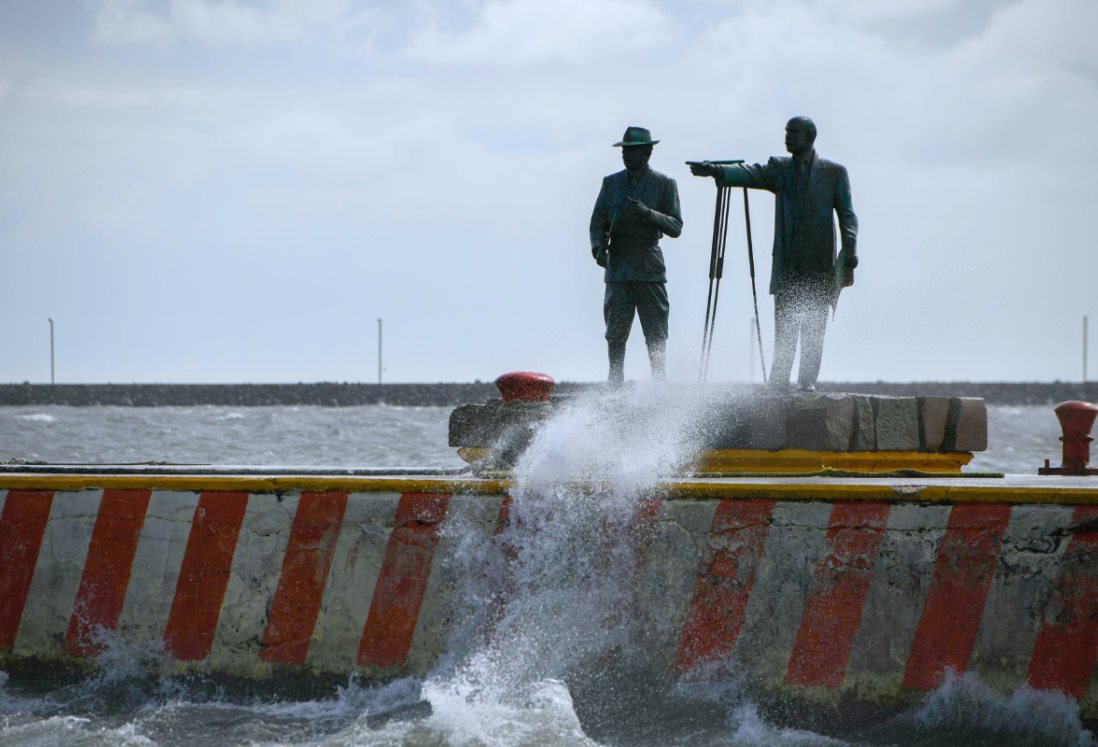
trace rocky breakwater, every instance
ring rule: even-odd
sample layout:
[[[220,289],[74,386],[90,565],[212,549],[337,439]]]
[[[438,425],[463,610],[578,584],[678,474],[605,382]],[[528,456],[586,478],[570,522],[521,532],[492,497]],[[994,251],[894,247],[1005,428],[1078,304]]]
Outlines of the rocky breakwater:
[[[892,472],[907,470],[954,473],[970,460],[973,452],[987,449],[987,409],[983,398],[936,396],[910,397],[828,392],[773,392],[765,388],[743,388],[712,390],[689,400],[697,412],[696,424],[686,435],[698,456],[693,465],[694,472],[817,472],[821,471]],[[490,400],[486,403],[461,405],[452,412],[449,424],[449,442],[463,458],[482,467],[501,469],[514,464],[543,423],[562,407],[593,406],[598,393],[548,398],[538,402]]]

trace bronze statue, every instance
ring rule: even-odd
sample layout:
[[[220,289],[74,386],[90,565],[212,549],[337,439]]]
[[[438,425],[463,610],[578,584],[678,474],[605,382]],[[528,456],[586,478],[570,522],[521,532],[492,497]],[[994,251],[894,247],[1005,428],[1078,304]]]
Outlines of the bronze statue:
[[[626,169],[604,178],[590,221],[591,250],[596,262],[605,269],[604,317],[609,358],[609,383],[619,385],[623,382],[626,344],[635,314],[639,315],[654,379],[665,379],[665,351],[668,332],[669,303],[666,288],[666,269],[659,243],[661,236],[678,237],[683,229],[676,181],[648,167],[648,163],[655,143],[648,129],[630,126],[615,147],[620,147]]]
[[[695,176],[713,176],[720,185],[765,189],[775,193],[775,223],[770,293],[775,296],[775,349],[770,384],[787,388],[798,337],[802,348],[798,382],[800,389],[813,392],[819,372],[829,305],[834,306],[841,288],[853,284],[853,271],[857,264],[856,243],[858,223],[853,210],[848,172],[842,165],[820,158],[815,151],[816,125],[807,117],[793,117],[786,126],[785,145],[792,158],[773,157],[764,165],[696,163],[690,166]],[[841,250],[836,258],[834,215],[838,216]]]

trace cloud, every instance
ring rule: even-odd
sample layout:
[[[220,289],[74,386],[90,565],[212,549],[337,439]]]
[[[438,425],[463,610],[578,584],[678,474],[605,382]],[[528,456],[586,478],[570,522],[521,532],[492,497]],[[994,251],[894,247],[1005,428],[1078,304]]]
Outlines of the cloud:
[[[95,37],[102,42],[115,43],[147,44],[166,41],[173,35],[171,26],[167,18],[138,7],[138,0],[102,0],[95,21]]]
[[[136,0],[101,0],[95,19],[95,38],[103,43],[151,44],[175,41],[194,41],[213,44],[264,44],[299,41],[341,25],[354,26],[361,20],[361,14],[353,12],[349,0],[312,0],[305,2],[290,0],[270,0],[250,5],[236,0],[171,0],[164,12],[155,12],[153,4]]]
[[[560,0],[551,4],[539,0],[488,0],[481,5],[471,28],[452,32],[436,27],[423,28],[412,36],[406,52],[410,59],[434,63],[486,63],[494,65],[528,64],[545,62],[579,64],[593,55],[605,57],[624,50],[645,50],[664,44],[673,30],[670,21],[653,3],[622,0]]]
[[[1098,28],[1098,5],[1090,0],[1047,0],[1041,3],[1031,0],[1004,7],[992,17],[991,22],[983,34],[961,50],[985,71],[1012,76],[1034,76],[1052,71],[1085,72],[1093,79],[1098,75],[1098,45],[1094,44],[1093,29]]]
[[[967,0],[893,0],[883,3],[878,0],[817,0],[817,2],[809,2],[804,5],[816,7],[822,15],[850,24],[869,24],[883,21],[908,20],[914,17],[931,15],[939,16],[944,12],[964,4]]]
[[[1094,0],[950,0],[632,3],[617,0],[410,2],[383,4],[115,0],[98,4],[81,36],[36,49],[9,43],[0,75],[0,250],[10,271],[0,279],[12,316],[86,317],[88,336],[112,345],[105,318],[136,329],[173,317],[150,278],[172,276],[236,299],[227,310],[191,304],[176,325],[194,351],[206,344],[193,330],[218,330],[226,319],[248,319],[258,339],[297,339],[309,353],[283,361],[273,345],[255,378],[356,377],[352,367],[328,369],[328,355],[359,335],[354,315],[404,323],[409,347],[391,375],[408,380],[487,377],[507,367],[542,366],[564,379],[602,376],[601,280],[583,243],[600,177],[621,167],[613,143],[627,124],[647,125],[662,139],[652,165],[678,179],[686,223],[683,236],[664,245],[671,273],[672,349],[688,377],[700,339],[712,214],[712,182],[689,177],[680,161],[700,157],[764,159],[782,153],[782,127],[789,114],[809,113],[820,125],[820,153],[849,166],[862,228],[859,284],[843,298],[825,357],[824,378],[1063,377],[1051,358],[1012,354],[1009,340],[1053,340],[1051,317],[1094,297],[1087,284],[1097,271],[1085,217],[1098,196],[1091,171],[1098,143],[1080,134],[1098,113],[1097,52],[1085,35],[1098,21]],[[750,304],[741,223],[731,230],[722,330],[714,371],[744,372],[726,364],[743,349]],[[772,199],[751,194],[757,268],[765,288]],[[127,316],[122,293],[102,293],[99,306],[79,305],[85,288],[133,288],[156,312]],[[255,312],[240,288],[273,289],[326,299],[302,308],[273,295]],[[22,347],[12,344],[0,378],[25,379]],[[183,363],[168,347],[147,356],[171,376]],[[770,307],[760,298],[768,350]],[[224,377],[222,362],[210,361],[208,378]],[[1059,285],[1033,280],[1037,266]],[[230,370],[249,371],[243,356]]]

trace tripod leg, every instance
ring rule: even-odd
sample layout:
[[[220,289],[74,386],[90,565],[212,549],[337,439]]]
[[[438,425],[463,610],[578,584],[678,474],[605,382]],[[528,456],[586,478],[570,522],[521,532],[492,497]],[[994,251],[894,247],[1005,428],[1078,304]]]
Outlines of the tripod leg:
[[[749,265],[753,300],[755,315],[755,323],[763,382],[767,382],[767,374],[761,334],[761,327],[758,306],[753,253],[753,246],[750,217],[748,190],[744,186],[743,191],[745,222],[749,261]]]
[[[709,327],[709,336],[705,354],[706,374],[714,335],[720,284],[723,274],[723,267],[727,238],[727,231],[730,203],[728,196],[729,188],[723,188],[723,198],[721,209],[721,216],[719,236],[719,248],[717,264],[717,272],[712,305],[712,316]]]
[[[709,283],[707,297],[707,303],[703,331],[703,336],[699,369],[699,382],[704,382],[706,377],[708,365],[708,352],[711,332],[712,314],[715,285],[718,281],[717,269],[720,256],[720,242],[722,219],[722,207],[724,203],[724,196],[727,188],[718,186],[716,200],[709,272]]]

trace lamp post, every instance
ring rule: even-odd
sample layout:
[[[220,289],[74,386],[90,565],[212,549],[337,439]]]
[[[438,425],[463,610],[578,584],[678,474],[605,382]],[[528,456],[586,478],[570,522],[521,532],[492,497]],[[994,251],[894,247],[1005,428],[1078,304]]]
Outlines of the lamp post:
[[[48,317],[48,321],[50,329],[50,361],[51,381],[51,385],[55,385],[55,358],[54,353],[55,349],[54,342],[54,320]]]
[[[382,341],[383,327],[382,318],[377,318],[378,330],[378,382],[379,388],[382,384]]]

